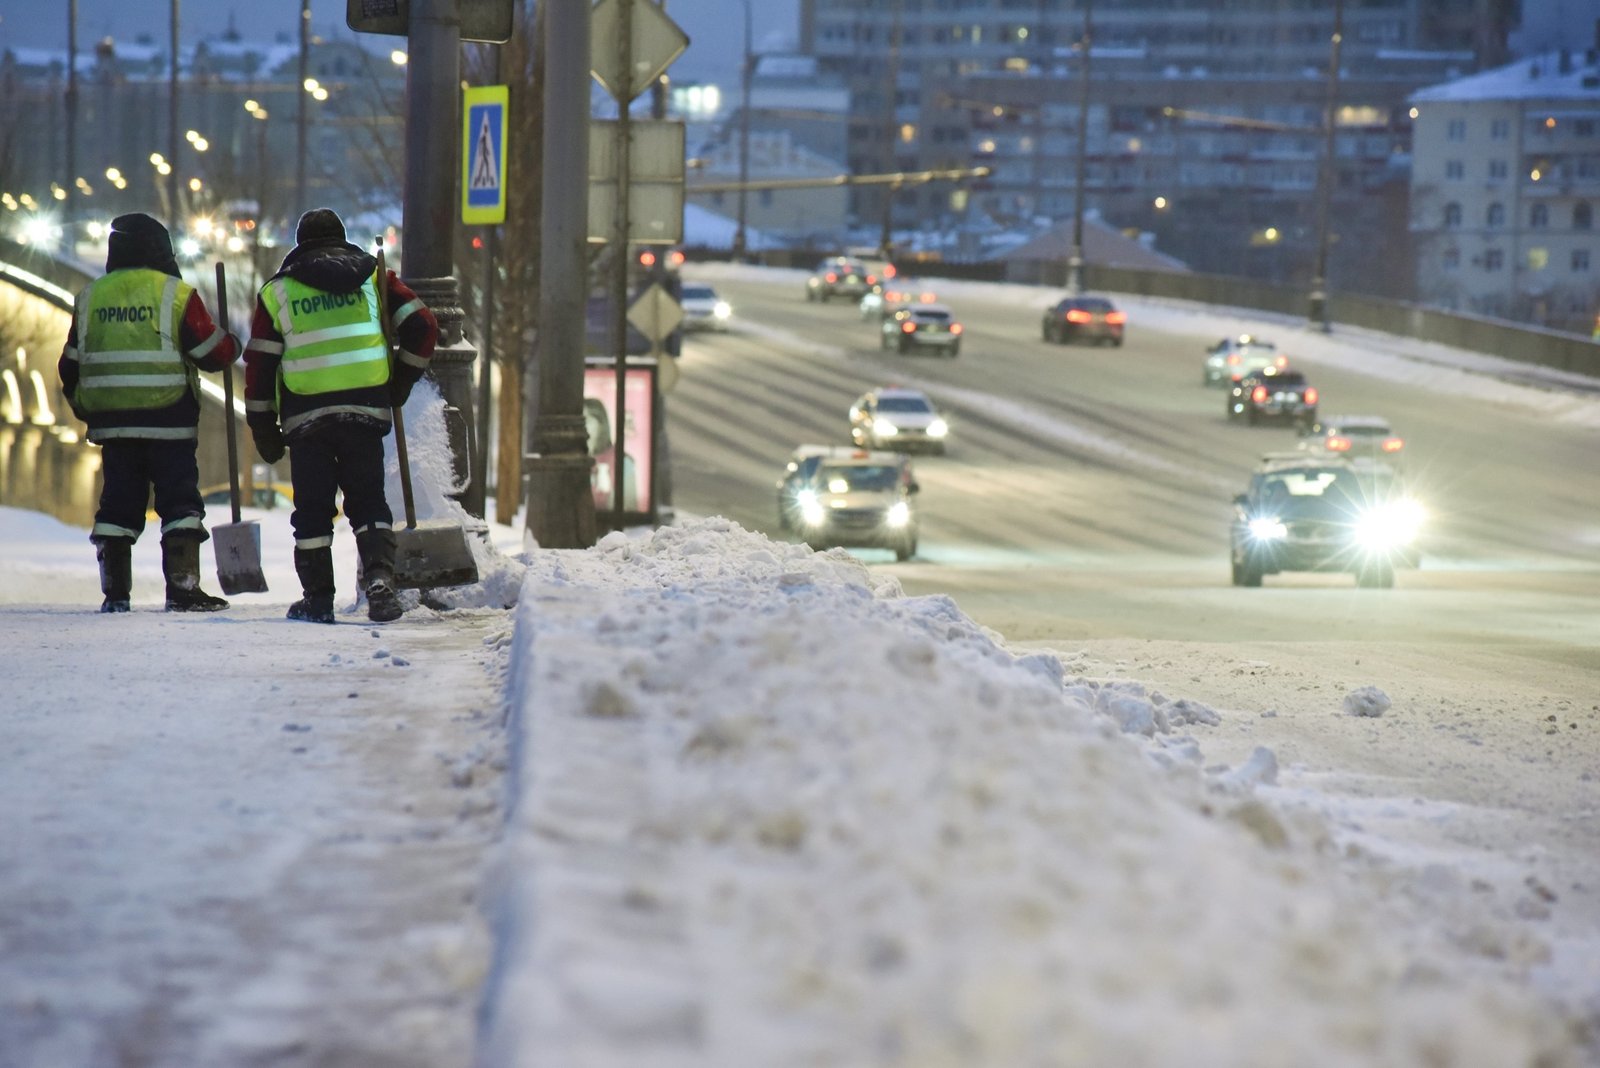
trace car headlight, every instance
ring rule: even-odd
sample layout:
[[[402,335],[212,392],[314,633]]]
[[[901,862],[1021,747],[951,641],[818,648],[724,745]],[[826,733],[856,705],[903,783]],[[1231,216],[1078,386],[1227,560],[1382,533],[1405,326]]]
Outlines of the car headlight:
[[[874,434],[880,437],[892,437],[898,434],[898,427],[891,423],[885,420],[879,419],[872,422],[872,429]]]
[[[1274,517],[1259,517],[1250,520],[1248,528],[1252,537],[1258,540],[1265,541],[1281,539],[1287,536],[1287,530],[1285,525],[1281,520]]]
[[[898,528],[906,526],[910,518],[910,507],[905,501],[894,503],[888,511],[886,517],[887,526]]]
[[[930,437],[937,438],[943,438],[948,434],[949,428],[945,420],[941,418],[936,418],[928,426],[927,432]]]
[[[802,493],[798,500],[802,521],[809,526],[822,526],[826,519],[826,510],[814,494],[810,493]]]
[[[1408,545],[1417,537],[1424,519],[1423,509],[1417,502],[1410,500],[1398,500],[1380,505],[1368,510],[1356,521],[1355,532],[1358,543],[1370,549],[1385,549]]]
[[[726,301],[718,301],[715,305],[713,311],[714,317],[721,320],[727,320],[731,315],[731,307]]]

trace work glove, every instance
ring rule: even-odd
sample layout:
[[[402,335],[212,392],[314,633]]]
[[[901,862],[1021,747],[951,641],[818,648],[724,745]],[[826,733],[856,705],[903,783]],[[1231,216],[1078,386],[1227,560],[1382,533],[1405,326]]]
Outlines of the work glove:
[[[250,427],[256,450],[263,461],[271,465],[282,459],[286,452],[286,444],[280,428],[275,424],[270,426]]]
[[[414,382],[397,375],[390,379],[388,384],[391,406],[397,408],[403,407],[408,399]]]

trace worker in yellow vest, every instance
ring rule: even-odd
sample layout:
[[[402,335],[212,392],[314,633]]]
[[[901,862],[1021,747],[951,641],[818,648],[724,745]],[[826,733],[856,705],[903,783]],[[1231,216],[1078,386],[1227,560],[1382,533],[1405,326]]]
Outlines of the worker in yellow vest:
[[[91,533],[100,567],[104,612],[128,612],[131,604],[131,548],[144,529],[151,487],[160,524],[167,611],[216,611],[229,603],[200,589],[199,546],[208,538],[198,480],[199,371],[220,371],[238,358],[238,341],[216,325],[199,294],[181,279],[167,229],[149,214],[131,213],[112,219],[105,274],[77,295],[72,323],[58,367],[62,389],[76,415],[87,424],[87,440],[101,446],[103,486]]]
[[[439,331],[434,314],[391,272],[380,278],[375,257],[348,241],[342,220],[329,208],[307,211],[298,221],[295,247],[260,291],[245,355],[247,418],[258,453],[270,464],[289,453],[293,494],[294,564],[305,595],[287,610],[291,620],[333,623],[335,584],[332,551],[337,494],[344,493],[344,511],[356,536],[370,618],[379,623],[399,618],[404,609],[394,583],[395,543],[392,512],[384,495],[384,438],[391,430],[391,407],[402,406],[432,357]],[[383,286],[397,350],[391,360],[379,317],[378,286]]]

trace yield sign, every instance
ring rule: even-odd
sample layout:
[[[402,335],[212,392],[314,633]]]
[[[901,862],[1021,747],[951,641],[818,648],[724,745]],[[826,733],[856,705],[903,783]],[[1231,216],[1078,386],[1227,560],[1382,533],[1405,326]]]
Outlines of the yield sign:
[[[627,318],[653,345],[657,345],[671,335],[684,318],[680,305],[658,284],[653,283],[629,308]]]
[[[646,89],[686,50],[690,40],[679,26],[652,0],[601,0],[593,9],[591,21],[591,71],[596,80],[624,105]],[[631,58],[624,62],[619,45],[624,4],[631,9],[630,28]]]

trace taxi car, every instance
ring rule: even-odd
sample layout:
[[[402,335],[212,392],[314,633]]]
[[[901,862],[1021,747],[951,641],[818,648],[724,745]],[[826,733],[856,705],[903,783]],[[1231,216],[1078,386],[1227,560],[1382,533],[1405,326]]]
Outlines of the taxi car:
[[[727,331],[732,313],[731,304],[720,298],[713,287],[704,283],[684,282],[681,287],[679,302],[683,317],[683,330],[706,330]]]
[[[1244,419],[1250,426],[1266,421],[1286,422],[1305,428],[1315,424],[1319,397],[1317,389],[1309,384],[1303,373],[1295,370],[1269,367],[1233,383],[1226,401],[1225,413],[1229,421]]]
[[[949,423],[923,391],[911,388],[882,387],[866,392],[852,404],[848,414],[852,439],[858,446],[908,452],[917,449],[944,455],[949,429]]]
[[[1353,459],[1365,459],[1385,462],[1397,467],[1403,454],[1405,439],[1395,434],[1386,418],[1373,415],[1333,415],[1322,417],[1306,429],[1300,443],[1302,449],[1341,454]]]
[[[1092,296],[1069,296],[1058,302],[1044,312],[1041,327],[1042,340],[1063,344],[1081,340],[1117,346],[1122,346],[1126,315],[1107,298]]]
[[[1295,452],[1264,455],[1246,491],[1235,498],[1230,533],[1230,555],[1233,585],[1258,588],[1264,575],[1285,572],[1351,572],[1361,587],[1393,587],[1395,569],[1420,566],[1419,536],[1425,520],[1424,508],[1408,494],[1397,472],[1386,464]]]
[[[807,280],[806,289],[806,299],[813,302],[820,301],[825,303],[836,297],[859,299],[881,282],[880,274],[871,270],[862,260],[837,255],[822,260]]]
[[[904,354],[920,348],[934,349],[950,357],[959,356],[963,328],[947,305],[936,303],[907,305],[885,317],[881,325],[880,348],[894,348]]]
[[[918,545],[918,521],[915,498],[920,489],[907,456],[894,452],[821,446],[802,446],[790,460],[797,467],[780,482],[780,522],[784,514],[784,483],[788,483],[793,508],[790,526],[814,549],[833,547],[863,547],[891,549],[901,562],[915,555]]]
[[[1251,334],[1241,334],[1224,338],[1206,350],[1202,381],[1204,386],[1223,386],[1269,367],[1286,368],[1289,360],[1278,349],[1274,342]]]

